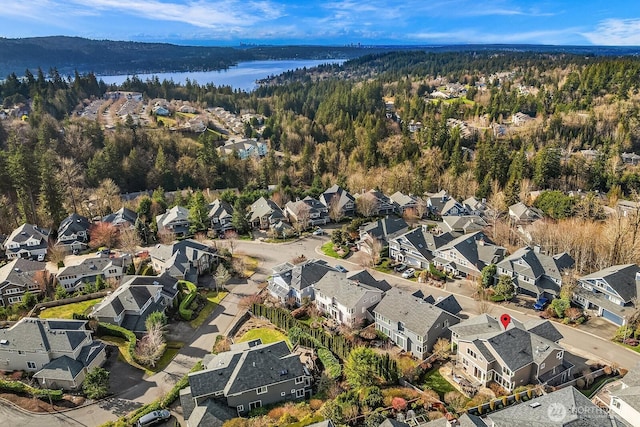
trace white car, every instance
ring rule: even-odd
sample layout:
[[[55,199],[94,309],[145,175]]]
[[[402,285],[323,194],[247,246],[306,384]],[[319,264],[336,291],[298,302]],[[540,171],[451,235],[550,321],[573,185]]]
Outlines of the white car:
[[[319,236],[324,234],[324,230],[320,228],[317,228],[317,229],[313,231],[313,235]]]
[[[411,268],[409,268],[402,273],[402,277],[407,279],[410,278],[414,277],[415,271],[415,269]]]

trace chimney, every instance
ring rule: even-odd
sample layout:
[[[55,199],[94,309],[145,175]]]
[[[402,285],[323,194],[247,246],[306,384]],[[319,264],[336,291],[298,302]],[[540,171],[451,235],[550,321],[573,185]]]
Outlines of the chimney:
[[[535,245],[533,249],[534,249],[534,253],[535,253],[539,254],[541,249],[539,245]]]

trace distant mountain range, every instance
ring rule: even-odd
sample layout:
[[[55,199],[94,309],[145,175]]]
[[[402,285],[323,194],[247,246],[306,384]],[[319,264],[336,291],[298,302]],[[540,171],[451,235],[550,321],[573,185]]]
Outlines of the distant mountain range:
[[[376,52],[404,50],[455,51],[483,51],[487,50],[552,52],[591,55],[640,55],[640,47],[557,46],[531,45],[456,45],[422,46],[262,46],[220,47],[186,46],[162,43],[149,43],[85,39],[77,37],[53,36],[46,37],[14,39],[0,38],[0,78],[14,72],[21,77],[27,68],[33,72],[40,67],[46,73],[54,66],[61,75],[71,75],[76,70],[81,73],[92,72],[101,75],[166,72],[175,71],[196,71],[224,69],[243,61],[278,59],[349,59]]]

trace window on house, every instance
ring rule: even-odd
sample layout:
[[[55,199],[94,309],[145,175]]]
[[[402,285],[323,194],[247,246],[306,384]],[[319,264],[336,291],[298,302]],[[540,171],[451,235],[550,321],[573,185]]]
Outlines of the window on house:
[[[31,361],[27,361],[27,368],[30,369],[36,369],[36,363]]]
[[[239,413],[244,411],[244,406],[242,405],[237,405],[237,412],[239,412]]]
[[[612,398],[612,405],[619,409],[620,409],[620,405],[621,407],[619,400],[618,400],[614,398],[613,400]]]
[[[563,359],[563,353],[564,352],[560,351],[556,354],[556,358],[559,359]]]
[[[443,324],[443,328],[445,328],[449,327],[449,321],[450,320],[446,319]]]
[[[303,398],[304,396],[304,389],[300,389],[296,390],[296,398]]]
[[[262,406],[262,402],[259,400],[260,401],[250,402],[249,405],[249,409],[250,411],[254,409],[259,408]]]
[[[467,352],[471,357],[476,358],[477,358],[477,354],[469,348],[467,348]]]
[[[262,394],[267,393],[267,386],[262,386],[264,387],[259,387],[257,390],[257,394]]]
[[[302,384],[304,382],[304,378],[302,377],[297,377],[295,380],[295,384]]]
[[[545,363],[542,363],[540,366],[540,370],[544,369],[545,367]]]

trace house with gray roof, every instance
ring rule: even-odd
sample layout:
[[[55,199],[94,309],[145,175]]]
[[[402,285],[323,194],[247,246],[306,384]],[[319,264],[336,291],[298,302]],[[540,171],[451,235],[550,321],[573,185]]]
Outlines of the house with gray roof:
[[[435,255],[436,250],[450,242],[456,238],[458,234],[452,233],[439,233],[425,225],[423,225],[389,239],[389,257],[395,260],[406,264],[412,267],[424,269],[428,268]]]
[[[431,214],[436,216],[459,215],[464,215],[468,213],[463,205],[454,198],[453,198],[444,190],[428,196],[427,199],[427,206]]]
[[[315,304],[319,310],[325,313],[330,317],[342,324],[352,327],[361,325],[368,317],[368,310],[380,302],[385,292],[381,290],[347,278],[344,273],[333,271],[326,274],[314,285],[315,299]]]
[[[54,389],[59,388],[70,390],[77,390],[81,385],[88,371],[97,366],[101,366],[105,359],[105,344],[98,342],[94,342],[86,321],[30,318],[25,317],[9,328],[0,329],[0,368],[4,371],[11,371],[18,370],[32,372],[42,387]]]
[[[626,422],[633,426],[640,418],[640,366],[637,365],[631,370],[619,381],[619,385],[610,387],[609,390],[610,399],[609,406],[609,411]]]
[[[538,209],[534,207],[529,207],[524,204],[525,203],[519,202],[509,207],[509,215],[512,220],[517,224],[521,224],[530,223],[543,218],[544,214]]]
[[[479,278],[482,270],[486,265],[495,264],[502,260],[506,253],[506,248],[496,245],[482,232],[475,232],[460,236],[441,247],[435,251],[434,265],[454,275],[472,279]]]
[[[457,346],[456,365],[478,386],[486,386],[491,382],[495,382],[509,391],[528,384],[539,384],[558,385],[571,379],[572,364],[564,360],[564,349],[556,342],[563,337],[548,321],[537,321],[524,324],[512,318],[511,323],[505,328],[494,318],[486,314],[482,314],[459,323],[450,327],[452,344]]]
[[[364,269],[359,270],[352,270],[346,273],[346,278],[350,280],[367,286],[373,288],[381,290],[383,293],[391,289],[391,285],[384,279],[380,280],[375,279],[368,270]]]
[[[145,321],[150,314],[156,311],[164,312],[167,307],[171,306],[178,292],[177,285],[178,280],[165,273],[159,276],[125,276],[121,284],[116,290],[94,306],[89,316],[99,321],[121,326],[139,335],[146,333]]]
[[[588,311],[609,321],[619,326],[625,325],[630,315],[635,311],[634,301],[640,294],[640,267],[635,264],[611,266],[596,272],[580,277],[578,281],[579,286],[574,292],[573,301],[582,306]]]
[[[371,244],[372,241],[377,240],[381,243],[383,248],[388,246],[390,240],[406,232],[409,226],[404,219],[396,217],[385,216],[385,217],[363,225],[359,230],[359,239],[357,243],[358,249],[369,253]]]
[[[550,299],[559,296],[564,271],[573,267],[575,262],[569,254],[563,252],[552,256],[541,253],[539,247],[523,247],[496,264],[496,278],[502,275],[510,276],[517,292],[536,297],[544,296]]]
[[[6,239],[3,244],[7,259],[26,258],[43,261],[47,253],[50,230],[42,228],[35,225],[25,223],[14,230]]]
[[[314,286],[326,273],[337,271],[328,265],[325,261],[319,260],[308,260],[296,265],[287,262],[274,267],[267,288],[271,295],[283,302],[295,301],[297,305],[302,304],[304,298],[311,301],[315,299]]]
[[[270,227],[278,222],[288,220],[282,210],[273,200],[260,197],[257,201],[252,204],[249,209],[249,221],[253,227],[263,229],[269,229]]]
[[[459,216],[446,216],[442,217],[442,222],[439,226],[443,232],[466,234],[478,231],[481,231],[488,226],[487,222],[479,216],[475,215],[461,215]]]
[[[448,338],[450,334],[449,326],[454,325],[460,322],[460,318],[454,314],[446,311],[439,307],[418,296],[397,288],[391,288],[384,296],[380,302],[373,310],[375,318],[375,328],[386,335],[399,347],[415,356],[420,360],[424,360],[431,351],[438,338]]]
[[[212,203],[208,205],[208,218],[210,222],[210,228],[217,233],[224,233],[228,231],[234,230],[232,220],[234,209],[228,202],[220,199],[215,199]]]
[[[158,233],[170,233],[178,237],[184,237],[190,234],[189,209],[181,206],[175,206],[155,218],[158,228]]]
[[[213,424],[204,424],[202,412],[208,412],[196,409],[204,405],[213,400],[218,407],[223,405],[233,409],[237,416],[244,416],[251,410],[275,403],[288,400],[301,400],[311,396],[312,376],[297,354],[291,352],[285,341],[263,345],[259,339],[251,342],[232,346],[230,351],[208,356],[202,362],[206,369],[188,374],[189,386],[181,392],[180,397],[184,412],[184,417],[189,427],[208,426]]]
[[[197,284],[199,277],[211,271],[212,267],[217,264],[217,260],[216,249],[192,239],[185,239],[168,245],[160,244],[148,248],[149,255],[154,270],[159,273],[166,273],[177,279],[190,281]]]
[[[617,420],[605,411],[597,406],[574,387],[569,386],[518,404],[512,405],[500,410],[488,414],[485,419],[486,424],[493,427],[509,427],[513,426],[524,427],[621,427],[626,426],[621,421]]]
[[[366,199],[366,203],[371,203],[371,207],[370,211],[367,216],[376,216],[387,215],[397,213],[396,206],[392,200],[381,192],[374,189],[356,195],[356,200],[362,198]]]
[[[332,218],[351,217],[355,216],[355,197],[338,185],[335,184],[320,195],[319,200],[323,205],[327,207]]]
[[[113,225],[119,228],[134,228],[138,215],[137,213],[127,208],[123,207],[117,211],[107,215],[102,218],[102,222],[108,223]]]
[[[479,216],[483,216],[487,210],[486,199],[478,199],[472,196],[463,201],[462,203],[468,215]]]
[[[439,418],[435,420],[427,422],[426,424],[420,424],[420,427],[489,427],[492,425],[486,423],[483,419],[478,416],[468,414],[464,413],[457,419],[453,419],[449,420],[445,417]],[[403,424],[404,425],[409,426],[409,424]],[[382,424],[379,426],[382,427]]]
[[[418,207],[418,203],[421,202],[418,198],[410,194],[404,194],[398,191],[388,197],[395,206],[395,211],[401,215],[406,211],[410,209],[414,209],[414,210]]]
[[[111,279],[119,282],[123,275],[125,269],[131,262],[130,258],[118,257],[119,258],[96,257],[82,259],[79,263],[65,266],[58,270],[56,277],[58,283],[64,287],[67,292],[72,293],[83,288],[86,284],[95,283],[98,277],[107,280]]]
[[[2,306],[7,307],[12,304],[21,303],[23,297],[26,292],[38,295],[41,291],[37,276],[45,271],[46,265],[44,262],[31,261],[23,258],[19,258],[11,261],[0,268],[0,301]]]
[[[285,212],[290,222],[298,224],[300,230],[305,230],[311,227],[323,225],[327,224],[330,220],[327,207],[318,200],[308,196],[303,199],[295,201],[289,201],[285,206]]]
[[[83,251],[88,248],[90,223],[89,219],[76,213],[72,213],[60,223],[58,230],[58,236],[55,245],[56,247],[61,248],[67,252],[74,252]]]

